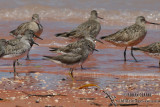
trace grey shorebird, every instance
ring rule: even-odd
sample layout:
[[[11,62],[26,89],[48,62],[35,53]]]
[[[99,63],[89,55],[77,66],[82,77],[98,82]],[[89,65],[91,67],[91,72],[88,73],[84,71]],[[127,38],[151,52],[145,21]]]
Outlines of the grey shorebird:
[[[35,34],[32,30],[27,29],[24,33],[23,35],[19,35],[14,39],[9,40],[6,42],[10,45],[17,45],[17,42],[18,44],[23,36],[28,36],[32,38],[37,38],[41,40],[44,40],[42,38],[36,35]]]
[[[92,54],[92,53],[95,49],[95,44],[93,40],[92,39],[88,39],[89,40],[87,44],[86,41],[87,43],[87,40],[83,43],[79,43],[79,45],[77,45],[77,50],[76,48],[72,48],[72,50],[69,49],[69,51],[71,52],[60,55],[56,56],[43,56],[46,58],[43,58],[54,62],[60,64],[65,67],[70,68],[70,69],[69,73],[72,79],[73,79],[73,70],[78,66],[82,65],[87,59],[90,54]],[[77,44],[76,41],[75,44]],[[73,42],[72,46],[74,44]],[[81,41],[83,40],[78,40]],[[93,43],[88,43],[91,42]],[[66,48],[68,48],[67,46]],[[78,47],[79,46],[81,47]]]
[[[154,43],[153,43],[147,46],[143,47],[134,47],[133,50],[139,50],[152,57],[155,58],[159,59],[159,69],[160,67],[160,42],[156,42]]]
[[[1,39],[0,41],[3,41],[3,44],[0,44],[0,46],[2,50],[3,51],[0,51],[1,53],[0,58],[6,60],[13,60],[14,76],[14,80],[17,75],[16,70],[16,69],[15,65],[17,60],[21,58],[27,54],[33,44],[38,44],[34,42],[33,35],[27,34],[30,32],[26,33],[25,34],[23,37],[20,38],[22,39],[18,40],[20,41],[12,44],[12,42],[6,41],[5,39]],[[4,40],[5,41],[5,45],[4,42]]]
[[[43,27],[40,23],[40,19],[38,14],[33,14],[32,19],[31,21],[20,24],[15,30],[10,31],[10,35],[15,36],[13,37],[17,37],[19,34],[21,36],[22,34],[22,37],[27,29],[31,30],[36,34],[34,35],[40,36],[43,31]],[[29,60],[29,54],[28,52],[27,57],[26,59]]]
[[[79,53],[84,50],[82,50],[85,45],[86,47],[86,45],[92,49],[90,50],[94,50],[90,52],[93,53],[93,51],[97,51],[99,50],[95,49],[95,43],[96,39],[91,38],[90,36],[86,36],[86,37],[77,41],[67,45],[67,46],[57,48],[53,47],[49,47],[52,49],[50,51],[64,54],[69,53],[79,54]],[[81,69],[84,69],[82,65],[81,64]]]
[[[94,40],[91,39],[93,38],[87,37],[84,38],[77,41],[67,45],[68,46],[61,47],[55,48],[57,47],[50,47],[51,50],[49,51],[53,52],[62,53],[62,54],[69,53],[79,53],[80,50],[81,52],[81,48],[85,46],[83,45],[88,45],[89,46],[93,49],[97,51],[95,48],[95,45]]]
[[[136,19],[136,20],[135,24],[132,25],[116,32],[116,33],[106,36],[101,37],[101,39],[105,39],[104,40],[113,44],[120,47],[125,47],[124,54],[124,61],[126,61],[126,53],[127,47],[129,47],[130,45],[131,49],[131,55],[134,59],[137,63],[137,61],[133,54],[133,46],[134,46],[140,43],[145,37],[147,33],[145,26],[145,24],[151,24],[160,25],[160,24],[150,22],[146,21],[144,17],[142,16],[138,16]]]
[[[90,18],[85,22],[81,24],[77,27],[71,31],[69,32],[67,32],[55,34],[56,37],[64,37],[79,38],[83,38],[85,35],[87,31],[91,36],[92,34],[92,37],[96,38],[99,33],[101,29],[101,26],[97,19],[97,18],[104,19],[100,17],[99,17],[97,12],[96,10],[92,10],[91,13]]]
[[[18,44],[16,43],[19,43],[21,39],[24,35],[26,35],[33,38],[37,38],[43,40],[42,38],[36,35],[35,34],[32,30],[27,29],[24,33],[23,35],[19,35],[14,39],[9,40],[6,42],[10,45],[12,45],[13,46]],[[17,61],[16,61],[19,66],[21,64],[18,62],[18,58]],[[31,48],[32,46],[34,44],[31,44]],[[29,49],[29,51],[30,51],[30,50]],[[28,53],[27,54],[28,56]]]

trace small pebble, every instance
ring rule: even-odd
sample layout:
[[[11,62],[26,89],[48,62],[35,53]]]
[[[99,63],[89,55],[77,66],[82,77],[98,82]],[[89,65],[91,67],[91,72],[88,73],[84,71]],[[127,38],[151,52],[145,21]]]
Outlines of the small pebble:
[[[37,103],[39,103],[39,100],[34,101]]]
[[[63,78],[62,77],[62,81],[65,81],[67,79]]]

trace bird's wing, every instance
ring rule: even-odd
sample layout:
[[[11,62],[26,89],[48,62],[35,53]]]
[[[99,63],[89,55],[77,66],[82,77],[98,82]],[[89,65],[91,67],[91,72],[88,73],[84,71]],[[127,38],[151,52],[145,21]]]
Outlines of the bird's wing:
[[[64,64],[68,64],[67,65],[79,63],[81,60],[82,55],[76,54],[62,54],[64,55],[55,56],[51,57],[53,56],[43,56],[50,60],[56,62],[58,61]]]
[[[67,45],[67,46],[59,48],[59,50],[67,53],[77,49],[78,51],[79,49],[77,48],[81,48],[84,44],[85,46],[84,42],[85,44],[85,40],[84,39],[80,39],[82,40],[79,40],[70,44]]]
[[[154,53],[160,53],[160,42],[157,42],[153,43],[149,45],[144,47],[140,47],[139,49],[145,52]]]
[[[21,35],[23,35],[25,31],[26,30],[27,30],[30,22],[27,22],[23,23],[17,27],[18,28],[10,32],[11,33],[14,35],[16,35],[16,36],[20,34]]]
[[[106,40],[120,42],[128,42],[135,39],[135,40],[139,38],[139,35],[143,35],[142,36],[146,35],[146,33],[145,28],[140,27],[142,26],[133,25],[131,26],[130,26],[118,31],[115,33],[105,37],[104,39]]]
[[[8,45],[14,46],[17,45],[18,42],[20,42],[20,38],[16,38],[18,39],[12,39],[7,41]]]
[[[87,34],[93,35],[97,36],[100,31],[101,28],[100,23],[96,22],[98,21],[93,20],[89,20],[85,22],[80,25],[76,28],[76,32],[77,30],[76,34],[77,38],[79,36],[85,36]]]
[[[4,50],[3,46],[0,46],[0,57],[1,57],[5,54],[5,50]]]
[[[21,54],[26,52],[26,50],[27,49],[23,48],[23,44],[19,43],[20,44],[16,43],[18,44],[14,46],[10,45],[7,45],[5,49],[5,55],[16,54]]]

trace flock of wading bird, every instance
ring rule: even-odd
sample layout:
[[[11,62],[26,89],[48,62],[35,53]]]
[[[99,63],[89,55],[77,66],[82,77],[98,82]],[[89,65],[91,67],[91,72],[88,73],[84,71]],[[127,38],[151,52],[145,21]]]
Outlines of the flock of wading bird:
[[[99,50],[95,49],[96,41],[102,43],[104,43],[97,39],[96,38],[99,33],[101,29],[101,26],[97,18],[102,19],[104,18],[99,17],[97,11],[92,9],[89,19],[74,29],[68,32],[61,33],[55,34],[56,37],[77,38],[79,39],[77,41],[67,45],[67,46],[56,48],[58,47],[50,47],[52,52],[62,53],[61,54],[56,56],[43,56],[44,58],[43,59],[52,61],[68,68],[70,68],[69,74],[73,80],[73,71],[77,66],[81,66],[81,70],[83,68],[82,64],[85,62],[89,55],[91,55],[94,51],[98,51]],[[23,56],[27,55],[27,59],[29,59],[29,52],[33,44],[39,45],[35,42],[36,37],[43,40],[40,36],[43,31],[43,27],[40,23],[39,15],[37,14],[33,14],[32,19],[31,21],[24,23],[20,25],[14,30],[10,32],[11,35],[15,37],[15,39],[9,40],[1,39],[0,42],[0,58],[2,59],[6,59],[13,60],[14,76],[14,78],[17,77],[16,68],[15,70],[15,65],[18,64],[18,59],[22,58]],[[133,50],[139,50],[144,52],[153,57],[159,58],[160,59],[160,42],[157,42],[144,47],[143,47],[136,48],[132,47],[140,43],[145,37],[147,33],[145,26],[147,24],[149,24],[160,25],[160,24],[146,21],[144,17],[139,15],[136,19],[135,24],[132,25],[107,36],[104,36],[99,39],[101,39],[108,42],[120,47],[125,47],[124,54],[124,61],[126,61],[126,53],[127,47],[131,46],[131,55],[134,59],[137,63],[137,61],[133,54]],[[160,61],[159,62],[159,68],[160,66]]]

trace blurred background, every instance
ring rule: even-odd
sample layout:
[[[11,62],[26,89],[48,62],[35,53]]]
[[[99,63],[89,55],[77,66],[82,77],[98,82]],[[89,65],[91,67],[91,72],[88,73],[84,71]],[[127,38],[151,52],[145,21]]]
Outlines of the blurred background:
[[[102,21],[104,25],[111,26],[118,25],[122,26],[125,25],[129,25],[134,22],[136,17],[141,15],[145,16],[148,20],[156,22],[160,22],[160,10],[159,6],[160,2],[159,0],[0,0],[0,21],[7,20],[26,20],[30,19],[33,13],[37,13],[40,14],[41,20],[48,21],[48,20],[55,21],[65,21],[73,23],[78,23],[79,21],[83,21],[87,19],[89,15],[89,14],[92,9],[96,9],[98,12],[100,16],[104,18],[104,20]]]

